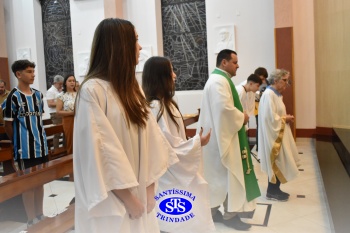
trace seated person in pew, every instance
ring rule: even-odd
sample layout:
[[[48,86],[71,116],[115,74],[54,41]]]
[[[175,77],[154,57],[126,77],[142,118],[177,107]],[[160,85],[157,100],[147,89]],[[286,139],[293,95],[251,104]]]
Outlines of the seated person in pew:
[[[18,85],[9,94],[7,99],[2,105],[4,115],[5,127],[6,132],[14,147],[14,156],[21,170],[47,162],[47,158],[48,152],[46,136],[43,126],[42,115],[44,111],[43,94],[39,91],[30,87],[33,84],[35,76],[35,64],[27,60],[17,60],[12,65],[12,70],[18,80]],[[32,190],[23,193],[22,196],[28,220],[28,227],[43,218],[43,193],[44,195],[43,185]]]
[[[9,92],[6,88],[6,82],[2,80],[0,75],[0,105],[5,101],[9,93]],[[0,106],[0,126],[4,126],[3,113],[3,112]],[[6,134],[4,133],[0,133],[0,140],[8,140],[8,138]]]
[[[202,162],[202,151],[201,147],[206,145],[210,140],[211,129],[204,129],[209,132],[203,136],[203,130],[192,138],[187,140],[182,116],[175,101],[173,99],[175,92],[175,83],[176,75],[173,70],[171,62],[167,58],[161,57],[151,57],[146,62],[144,66],[142,78],[142,85],[147,99],[150,103],[152,112],[156,119],[161,130],[171,146],[178,156],[179,162],[169,167],[167,172],[161,177],[158,183],[159,185],[156,195],[157,202],[157,211],[158,222],[162,231],[169,232],[213,232],[215,229],[211,215],[211,211],[209,201],[208,185],[200,171]],[[160,197],[162,192],[173,189],[184,190],[194,196],[192,214],[194,215],[193,219],[181,222],[175,221],[166,221],[164,217],[168,217],[173,215],[162,214],[161,205],[165,198]],[[177,194],[166,195],[166,198],[178,198]]]

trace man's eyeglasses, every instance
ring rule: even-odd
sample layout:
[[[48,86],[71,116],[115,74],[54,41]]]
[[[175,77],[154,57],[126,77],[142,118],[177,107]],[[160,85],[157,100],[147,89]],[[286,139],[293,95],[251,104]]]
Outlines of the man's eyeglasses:
[[[280,79],[283,80],[285,83],[286,81],[287,86],[290,86],[291,84],[291,80],[287,79],[289,78],[283,78],[285,79]]]

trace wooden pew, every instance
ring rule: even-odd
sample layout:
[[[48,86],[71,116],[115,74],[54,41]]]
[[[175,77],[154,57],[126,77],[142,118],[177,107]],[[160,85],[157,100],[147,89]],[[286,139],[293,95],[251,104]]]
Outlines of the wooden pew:
[[[0,162],[4,163],[3,164],[3,174],[1,175],[6,175],[12,173],[16,171],[16,168],[14,164],[13,153],[13,147],[11,146],[9,147],[4,147],[0,148]]]
[[[43,119],[43,124],[44,126],[53,124],[52,120],[49,118],[47,119]]]
[[[28,228],[27,231],[29,233],[62,233],[66,232],[70,230],[74,227],[74,222],[75,204],[71,204],[65,211],[56,216],[52,218],[47,217],[38,223]]]
[[[0,147],[10,147],[12,144],[10,140],[0,140]],[[0,126],[0,134],[6,134],[5,128],[4,126]]]
[[[0,178],[0,203],[1,203],[26,191],[43,185],[51,181],[73,173],[73,159],[72,155],[68,155],[61,158],[39,165],[1,177]],[[28,232],[38,232],[63,233],[74,227],[74,205],[71,205],[66,211],[53,218],[46,218],[37,224],[34,225],[28,229]],[[38,230],[38,227],[43,228],[43,230]]]
[[[49,152],[48,157],[49,161],[59,158],[63,156],[67,155],[67,150],[65,146],[65,145],[60,146],[62,147],[50,149],[50,146],[49,148]],[[59,134],[64,133],[63,128],[63,127],[60,123],[59,125],[55,125],[48,127],[46,127],[44,128],[46,133],[47,138],[56,134]],[[49,142],[49,139],[48,140]]]
[[[14,173],[6,175],[7,176],[0,177],[0,202],[7,200],[24,192],[32,189],[36,187],[41,186],[53,180],[61,178],[69,174],[73,173],[73,159],[72,155],[68,155],[61,158],[26,169],[22,171],[18,171]]]
[[[183,115],[183,119],[186,130],[186,135],[187,137],[191,137],[195,136],[196,132],[196,129],[187,129],[187,125],[188,126],[197,122],[198,122],[199,117],[200,113],[200,109],[198,109],[198,113],[194,114],[185,114]]]

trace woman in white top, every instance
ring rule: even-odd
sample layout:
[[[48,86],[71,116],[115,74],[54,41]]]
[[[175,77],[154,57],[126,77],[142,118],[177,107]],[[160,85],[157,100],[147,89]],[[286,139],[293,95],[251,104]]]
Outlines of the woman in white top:
[[[151,105],[151,111],[156,118],[161,130],[178,156],[179,162],[169,167],[167,172],[160,178],[158,190],[155,197],[157,201],[157,216],[161,231],[169,232],[212,232],[215,228],[212,219],[210,209],[207,183],[200,172],[202,160],[202,153],[201,147],[206,145],[209,142],[211,129],[205,129],[209,131],[206,135],[202,135],[203,130],[192,138],[187,140],[183,119],[177,104],[173,99],[175,91],[175,83],[176,75],[173,71],[172,64],[167,58],[161,57],[151,57],[146,62],[144,66],[142,80],[142,85],[147,99]],[[192,203],[186,206],[185,203]]]
[[[64,80],[63,85],[63,91],[57,96],[56,107],[56,113],[57,115],[62,117],[62,123],[64,131],[68,155],[73,153],[73,140],[74,118],[74,108],[75,104],[76,94],[77,93],[75,89],[76,81],[74,75],[67,75]]]
[[[298,166],[300,166],[300,160],[295,142],[290,127],[289,123],[294,122],[294,116],[287,113],[282,94],[288,85],[290,74],[288,71],[281,69],[277,69],[269,75],[268,82],[271,84],[266,89],[260,100],[259,107],[259,114],[258,118],[259,126],[258,135],[259,143],[259,156],[261,160],[261,169],[268,174],[268,186],[266,194],[266,198],[270,200],[284,201],[288,201],[290,195],[280,189],[280,183],[284,184],[296,178],[299,174]]]

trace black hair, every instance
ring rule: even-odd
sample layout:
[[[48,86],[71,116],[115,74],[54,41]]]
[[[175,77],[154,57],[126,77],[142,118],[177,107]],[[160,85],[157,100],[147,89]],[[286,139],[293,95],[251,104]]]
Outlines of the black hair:
[[[172,76],[172,68],[170,60],[164,57],[155,56],[150,58],[145,62],[143,70],[142,79],[142,87],[144,91],[147,101],[160,100],[160,109],[157,115],[157,123],[163,114],[165,109],[169,115],[171,119],[175,124],[179,131],[179,126],[175,119],[176,116],[171,111],[172,105],[178,109],[178,105],[173,99],[175,92],[175,87],[174,82]]]
[[[76,81],[74,74],[69,74],[65,76],[62,87],[63,87],[62,90],[65,94],[67,90],[67,86],[66,83],[69,78],[69,77],[73,76]],[[76,91],[75,88],[74,86],[74,91]]]
[[[221,50],[217,56],[216,65],[218,68],[221,64],[222,60],[224,60],[224,59],[228,61],[231,60],[231,54],[233,54],[237,55],[238,54],[234,51],[229,49],[223,49],[225,50]]]
[[[18,60],[14,62],[11,67],[12,71],[17,78],[16,73],[18,71],[22,71],[28,68],[29,67],[35,68],[35,66],[36,66],[34,62],[30,62],[29,60]]]
[[[268,73],[266,69],[267,68],[262,67],[258,67],[254,72],[254,74],[258,75],[259,76],[263,76],[266,80],[268,77]]]
[[[247,82],[247,83],[250,82],[259,83],[260,86],[262,84],[262,80],[260,78],[257,74],[252,74],[248,77]]]

